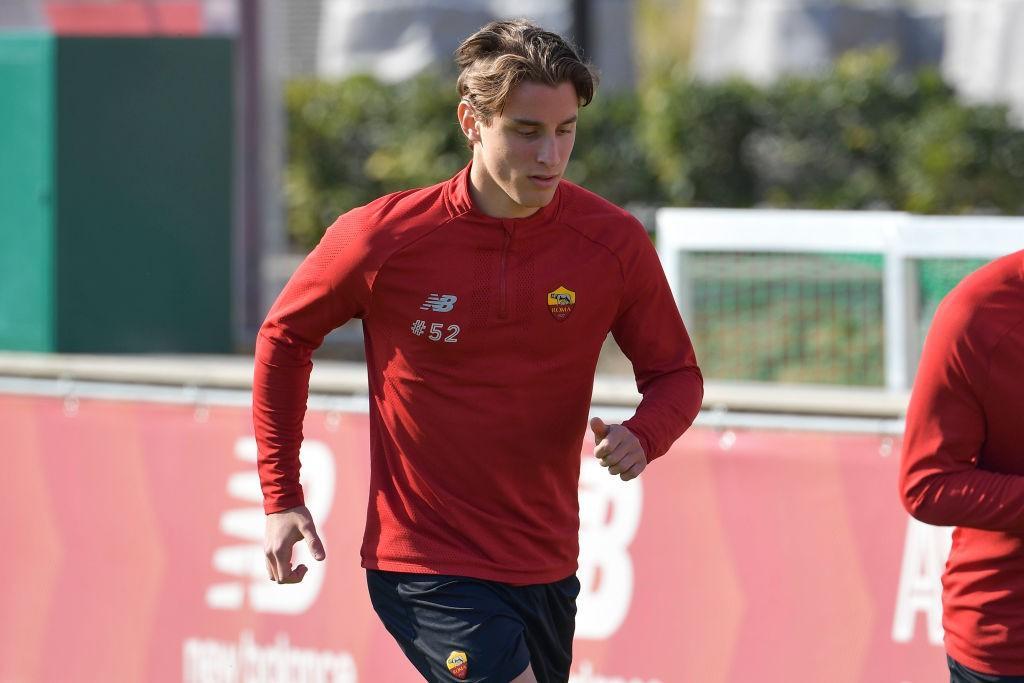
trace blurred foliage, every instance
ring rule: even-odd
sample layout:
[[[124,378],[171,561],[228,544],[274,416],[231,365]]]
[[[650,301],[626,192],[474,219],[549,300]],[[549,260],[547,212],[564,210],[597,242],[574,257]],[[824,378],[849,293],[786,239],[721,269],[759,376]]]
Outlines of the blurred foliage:
[[[599,92],[593,101],[581,111],[572,157],[566,174],[569,179],[620,205],[631,203],[663,204],[669,201],[644,148],[638,143],[643,123],[634,97],[612,96]]]
[[[757,201],[780,207],[853,209],[874,208],[904,208],[899,185],[894,182],[893,162],[907,128],[932,106],[952,101],[952,93],[932,71],[922,71],[915,75],[894,75],[887,52],[851,54],[840,60],[830,78],[823,80],[784,78],[763,94],[757,128],[745,141],[743,154],[758,180]]]
[[[644,126],[637,143],[647,151],[656,179],[671,205],[750,206],[756,199],[756,175],[744,155],[744,145],[758,127],[758,109],[762,94],[753,86],[744,82],[705,83],[677,76],[671,71],[663,76],[651,78],[639,101]]]
[[[1006,214],[1020,214],[1024,208],[1024,132],[1007,127],[1005,110],[1001,107],[985,106],[966,108],[951,101],[927,110],[909,127],[899,142],[899,152],[896,156],[895,181],[903,192],[901,207],[914,212],[944,214],[975,212]]]
[[[306,249],[316,244],[325,229],[339,214],[390,192],[433,184],[456,173],[469,158],[456,118],[452,85],[429,73],[397,86],[384,84],[364,75],[337,82],[299,80],[289,83],[286,93],[289,155],[286,174],[286,195],[290,236]]]
[[[577,142],[567,176],[619,204],[637,203],[733,207],[767,206],[846,209],[889,209],[928,213],[1024,213],[1024,132],[1010,125],[1005,108],[962,104],[933,69],[911,74],[896,72],[891,53],[882,50],[847,54],[830,73],[816,78],[785,78],[764,89],[742,81],[696,82],[681,67],[662,68],[646,77],[639,93],[601,93],[581,114]],[[468,161],[469,154],[456,122],[454,86],[449,77],[428,74],[399,85],[385,85],[363,76],[338,82],[294,81],[287,88],[289,160],[286,185],[290,233],[297,244],[309,248],[338,214],[388,192],[432,184],[451,176]]]

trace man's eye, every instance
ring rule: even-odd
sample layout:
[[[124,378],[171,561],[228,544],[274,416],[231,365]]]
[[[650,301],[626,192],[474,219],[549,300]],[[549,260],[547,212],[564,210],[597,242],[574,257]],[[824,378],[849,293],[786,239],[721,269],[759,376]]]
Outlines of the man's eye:
[[[525,137],[532,137],[536,135],[537,131],[534,129],[521,129],[517,132],[521,135]]]
[[[559,134],[566,135],[573,133],[573,129],[560,129],[558,132]]]

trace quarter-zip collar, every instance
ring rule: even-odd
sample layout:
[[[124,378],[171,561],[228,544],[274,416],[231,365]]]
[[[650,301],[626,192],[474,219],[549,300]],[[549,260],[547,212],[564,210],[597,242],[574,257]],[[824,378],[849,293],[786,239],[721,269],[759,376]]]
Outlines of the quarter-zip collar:
[[[503,218],[502,223],[504,230],[503,245],[500,258],[499,275],[499,319],[508,319],[508,295],[507,274],[508,254],[511,244],[513,236],[514,228],[510,220]]]
[[[452,216],[457,216],[462,220],[467,220],[490,229],[500,229],[502,233],[502,246],[497,264],[498,288],[498,319],[508,320],[510,312],[508,278],[509,262],[513,239],[519,236],[556,221],[561,207],[562,191],[562,182],[557,187],[551,202],[528,217],[520,218],[499,218],[487,215],[477,209],[472,200],[470,189],[470,174],[472,161],[464,169],[445,184],[444,193],[444,200]]]
[[[552,201],[526,218],[498,218],[486,215],[474,205],[470,191],[470,172],[472,165],[472,160],[461,171],[445,183],[444,194],[445,202],[452,216],[461,216],[480,222],[504,228],[508,233],[556,220],[560,212],[562,196],[562,182],[557,186]]]

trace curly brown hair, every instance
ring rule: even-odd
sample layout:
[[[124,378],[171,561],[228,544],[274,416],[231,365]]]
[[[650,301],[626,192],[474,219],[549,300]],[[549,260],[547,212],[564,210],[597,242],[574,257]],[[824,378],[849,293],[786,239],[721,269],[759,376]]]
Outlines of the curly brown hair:
[[[512,90],[520,83],[526,81],[554,87],[564,82],[570,82],[574,87],[581,106],[586,106],[593,98],[598,82],[597,72],[589,62],[584,61],[575,47],[568,41],[555,33],[544,30],[528,20],[516,19],[490,22],[465,40],[455,51],[455,61],[460,71],[457,86],[460,97],[469,103],[478,117],[488,126],[495,114],[500,114]]]

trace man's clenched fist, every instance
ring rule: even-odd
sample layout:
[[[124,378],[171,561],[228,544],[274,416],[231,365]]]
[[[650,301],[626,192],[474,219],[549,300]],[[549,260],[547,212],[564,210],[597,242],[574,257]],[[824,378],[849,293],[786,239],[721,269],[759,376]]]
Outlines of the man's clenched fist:
[[[646,467],[648,462],[642,446],[636,436],[621,424],[606,425],[600,418],[596,417],[589,422],[594,435],[596,447],[594,453],[603,467],[607,467],[610,474],[614,475],[618,474],[623,481],[628,481],[640,475]]]

